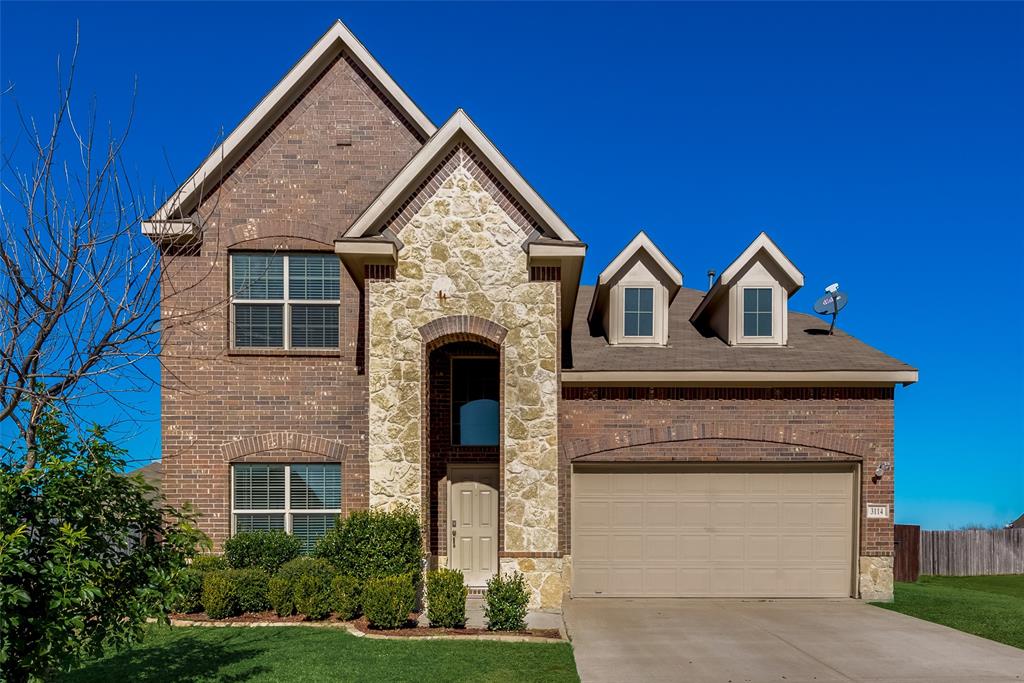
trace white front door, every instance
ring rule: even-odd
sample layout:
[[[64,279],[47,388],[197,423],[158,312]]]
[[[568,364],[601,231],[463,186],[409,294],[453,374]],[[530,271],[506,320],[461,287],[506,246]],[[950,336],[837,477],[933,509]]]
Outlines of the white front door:
[[[498,516],[498,472],[496,466],[452,466],[449,471],[449,500],[450,554],[449,567],[463,571],[467,586],[482,586],[497,572]]]

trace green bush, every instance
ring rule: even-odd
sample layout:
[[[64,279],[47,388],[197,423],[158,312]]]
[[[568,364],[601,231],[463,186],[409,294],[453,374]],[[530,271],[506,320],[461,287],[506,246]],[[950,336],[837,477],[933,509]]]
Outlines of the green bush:
[[[428,573],[426,582],[427,594],[427,615],[431,625],[451,628],[464,626],[466,617],[466,601],[468,590],[464,582],[464,577],[461,571],[443,568]]]
[[[268,586],[268,597],[272,608],[278,616],[284,617],[293,614],[295,610],[294,597],[294,593],[292,583],[287,579],[276,576],[270,579]]]
[[[178,594],[174,602],[173,611],[184,613],[193,613],[202,611],[202,596],[204,572],[189,566],[180,573],[177,585]]]
[[[369,579],[364,586],[362,594],[363,611],[372,627],[384,629],[393,629],[404,625],[408,620],[409,614],[415,606],[416,592],[412,574],[402,576],[386,576]]]
[[[361,612],[361,585],[358,579],[352,576],[342,574],[338,574],[333,580],[331,585],[332,605],[339,619],[348,620],[356,618]]]
[[[194,569],[200,572],[223,570],[230,568],[224,556],[218,555],[200,555],[195,558],[189,566]]]
[[[346,518],[342,519],[318,542],[314,554],[333,563],[342,574],[353,576],[363,583],[372,578],[391,576],[412,575],[418,585],[422,559],[421,531],[419,515],[408,507],[401,506],[391,511],[354,511]]]
[[[202,603],[207,616],[212,619],[222,619],[240,614],[239,599],[234,572],[230,570],[220,570],[205,573],[203,580]]]
[[[302,539],[279,531],[254,531],[238,533],[224,543],[225,558],[230,568],[241,569],[254,567],[262,569],[272,576],[285,563],[298,557],[302,547]]]
[[[262,612],[270,609],[268,586],[270,578],[266,571],[258,568],[231,570],[232,579],[235,583],[235,590],[237,595],[240,612]]]
[[[517,571],[507,575],[497,574],[487,582],[484,613],[488,629],[508,631],[523,630],[525,626],[525,620],[529,598],[529,593],[524,576]]]
[[[313,576],[322,583],[327,585],[329,590],[330,584],[336,572],[330,563],[322,559],[310,557],[299,557],[284,564],[270,582],[269,596],[273,609],[281,616],[291,615],[296,609],[296,588],[300,579],[305,576]]]
[[[78,431],[82,424],[66,421],[55,407],[61,401],[22,401],[25,410],[46,409],[32,416],[35,439],[31,455],[7,429],[9,422],[2,421],[3,444],[0,448],[0,681],[53,680],[85,660],[134,644],[147,632],[146,619],[165,620],[179,596],[179,578],[203,538],[197,529],[195,512],[186,505],[180,511],[170,507],[140,476],[124,476],[126,452],[111,443],[101,428]]]
[[[310,619],[317,620],[323,619],[330,615],[332,598],[331,593],[331,580],[314,573],[303,574],[296,582],[294,590],[294,598],[296,611]]]

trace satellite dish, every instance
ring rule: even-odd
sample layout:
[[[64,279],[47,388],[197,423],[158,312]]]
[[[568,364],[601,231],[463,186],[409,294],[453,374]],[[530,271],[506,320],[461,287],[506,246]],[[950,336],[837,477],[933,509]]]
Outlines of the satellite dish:
[[[819,298],[814,305],[815,312],[823,315],[836,313],[844,308],[848,301],[848,295],[838,290],[835,294],[827,293]]]
[[[825,288],[826,293],[816,301],[813,308],[816,313],[823,315],[832,314],[832,320],[829,329],[828,334],[832,336],[838,314],[838,312],[844,308],[848,302],[848,295],[844,292],[840,291],[838,283],[834,283]]]

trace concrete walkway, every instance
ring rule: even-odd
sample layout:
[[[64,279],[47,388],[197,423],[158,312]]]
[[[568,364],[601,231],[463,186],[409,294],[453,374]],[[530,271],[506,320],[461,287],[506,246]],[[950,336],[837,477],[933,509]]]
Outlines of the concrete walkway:
[[[672,681],[723,683],[870,681],[892,683],[1024,682],[1024,651],[853,600],[806,600],[766,601],[659,599],[574,599],[564,604],[565,623],[573,643],[578,670],[583,682]]]

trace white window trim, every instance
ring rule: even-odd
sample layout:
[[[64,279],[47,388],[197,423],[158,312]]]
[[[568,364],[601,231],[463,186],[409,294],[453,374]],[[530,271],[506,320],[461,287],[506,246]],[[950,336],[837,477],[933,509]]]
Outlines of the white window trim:
[[[753,347],[774,347],[785,346],[787,342],[787,329],[788,303],[785,289],[775,280],[760,277],[745,280],[730,287],[728,300],[729,312],[729,345]],[[772,288],[772,336],[745,336],[743,325],[743,302],[744,290],[751,289]]]
[[[229,252],[228,270],[229,274],[230,311],[230,321],[229,340],[231,349],[247,350],[256,349],[274,349],[293,350],[291,343],[291,310],[293,305],[334,305],[339,307],[339,346],[317,347],[298,347],[294,350],[311,350],[338,349],[341,345],[340,322],[340,280],[339,284],[339,298],[322,300],[304,299],[291,300],[289,296],[289,255],[285,253],[258,251],[240,251]],[[232,260],[236,254],[262,254],[279,255],[283,257],[283,299],[237,299],[234,294],[233,269]],[[236,336],[235,323],[235,310],[237,304],[263,304],[278,305],[283,304],[283,347],[271,346],[261,347],[245,346],[236,346],[235,341]],[[319,252],[302,252],[306,254]],[[339,281],[340,279],[340,263],[339,265]]]
[[[231,511],[230,529],[233,537],[236,533],[237,515],[284,514],[285,532],[289,534],[293,534],[293,516],[297,514],[341,514],[341,508],[309,509],[292,508],[290,498],[290,486],[291,464],[283,463],[236,463],[231,465],[230,507]],[[284,465],[285,469],[284,476],[285,491],[284,496],[285,506],[281,509],[235,509],[235,495],[236,465],[247,465],[249,464],[274,465]],[[295,463],[299,464],[339,464],[337,463]]]
[[[653,284],[633,283],[622,283],[620,287],[621,293],[620,323],[622,327],[622,338],[628,342],[642,341],[643,342],[650,342],[655,340],[658,327],[658,290],[657,286]],[[652,303],[651,316],[652,316],[651,323],[652,335],[630,335],[626,333],[626,329],[625,318],[627,313],[625,303],[626,293],[628,289],[646,289],[651,291],[651,299]]]
[[[752,342],[762,342],[773,341],[777,339],[777,327],[776,298],[778,295],[774,283],[761,285],[755,284],[748,284],[741,286],[739,301],[740,315],[740,338],[744,340],[749,340]],[[769,311],[771,318],[771,333],[767,335],[749,335],[745,334],[745,316],[747,312],[745,308],[745,292],[748,290],[761,290],[766,289],[771,292],[771,307]]]

